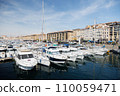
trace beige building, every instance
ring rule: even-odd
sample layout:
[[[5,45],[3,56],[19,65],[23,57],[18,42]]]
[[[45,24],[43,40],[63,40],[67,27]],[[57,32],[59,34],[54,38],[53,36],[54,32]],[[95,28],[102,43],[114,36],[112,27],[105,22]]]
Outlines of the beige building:
[[[120,35],[117,33],[120,33],[120,22],[116,22],[118,21],[114,22],[102,23],[101,24],[91,25],[86,26],[86,28],[82,29],[77,29],[73,30],[73,31],[77,38],[78,41],[79,37],[84,39],[85,40],[93,40],[93,37],[97,42],[97,40],[108,41],[118,41],[120,37]]]
[[[78,40],[81,38],[83,38],[85,40],[93,40],[93,38],[96,40],[100,39],[101,33],[100,35],[100,30],[96,29],[95,31],[93,28],[86,28],[82,29],[76,29],[72,30],[74,31],[74,34],[76,34],[77,41]]]
[[[44,40],[48,39],[46,37],[46,33],[45,35],[44,33],[42,37],[42,34],[33,34],[34,35],[29,35],[16,37],[16,39],[27,40],[40,40],[41,42],[42,38],[43,37],[43,41]]]
[[[120,28],[120,22],[115,21],[117,22],[109,22],[105,24],[109,26],[109,40],[114,41],[115,41],[119,40],[119,36]]]
[[[74,36],[76,39],[77,40],[79,40],[79,38],[84,38],[85,36],[84,35],[85,31],[84,33],[85,29],[75,29],[73,30]]]
[[[98,24],[97,23],[96,28],[100,30],[102,40],[105,41],[118,41],[119,39],[120,26],[120,22],[114,21],[116,22],[111,22]]]
[[[52,32],[47,34],[47,40],[53,42],[61,41],[64,42],[70,41],[74,39],[73,35],[74,37],[73,32],[72,30],[64,30],[66,31],[62,31]]]
[[[2,34],[1,39],[7,39],[9,38],[5,35],[3,35]]]

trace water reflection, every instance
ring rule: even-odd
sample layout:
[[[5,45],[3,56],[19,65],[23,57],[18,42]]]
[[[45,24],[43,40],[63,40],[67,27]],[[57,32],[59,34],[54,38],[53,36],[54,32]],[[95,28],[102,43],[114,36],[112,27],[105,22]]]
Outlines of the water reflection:
[[[35,77],[37,73],[36,69],[34,67],[33,69],[28,71],[20,69],[19,67],[18,69],[18,65],[17,67],[15,63],[14,65],[14,69],[17,76],[16,80],[17,79],[31,79],[35,78]]]
[[[40,65],[36,65],[32,70],[28,70],[26,71],[19,68],[17,68],[19,67],[14,64],[14,69],[17,75],[17,79],[39,79],[37,78],[42,79],[49,79],[49,74],[50,76],[52,72],[60,72],[58,73],[63,72],[67,72],[67,68],[68,70],[67,66],[59,66],[56,64],[50,64],[52,65],[48,67],[46,66]],[[44,77],[43,75],[44,73]]]
[[[110,54],[109,55],[101,56],[92,56],[86,57],[82,60],[78,60],[75,62],[66,62],[65,66],[57,64],[52,64],[48,67],[40,65],[38,65],[33,69],[29,71],[25,71],[18,68],[15,63],[14,61],[10,62],[5,62],[0,63],[0,72],[3,74],[0,74],[0,79],[10,79],[31,80],[37,80],[37,79],[41,80],[60,79],[70,79],[87,80],[109,80],[120,79],[120,55]]]
[[[108,58],[108,64],[112,64],[108,67],[115,67],[119,69],[120,71],[120,55],[110,54],[110,56]]]
[[[69,68],[70,67],[74,69],[76,69],[78,65],[76,62],[73,62],[70,61],[66,62],[67,67]]]

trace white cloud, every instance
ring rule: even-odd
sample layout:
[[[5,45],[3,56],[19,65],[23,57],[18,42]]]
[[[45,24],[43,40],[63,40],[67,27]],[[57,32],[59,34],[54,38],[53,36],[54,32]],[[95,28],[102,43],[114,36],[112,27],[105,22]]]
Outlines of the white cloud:
[[[105,7],[108,8],[109,8],[115,5],[115,2],[112,0],[108,2]]]
[[[14,1],[10,1],[8,0],[11,5],[14,10],[9,10],[9,6],[10,8],[11,6],[5,5],[8,7],[4,7],[0,12],[0,22],[1,20],[0,26],[0,30],[1,32],[10,33],[19,32],[15,34],[17,35],[22,34],[36,33],[34,32],[39,33],[41,32],[42,14],[41,8],[40,10],[34,10],[25,9],[24,5],[21,5],[21,4]],[[106,0],[95,0],[90,3],[91,4],[86,4],[86,6],[85,6],[80,9],[73,10],[69,11],[59,11],[59,12],[54,10],[55,6],[53,5],[50,9],[48,4],[47,9],[45,7],[45,23],[44,27],[45,32],[49,32],[68,29],[72,29],[72,25],[76,26],[75,25],[76,21],[82,20],[83,17],[87,16],[96,12],[100,9],[110,8],[112,6],[116,4],[112,1],[114,0],[107,0],[107,3]],[[37,1],[35,0],[31,0],[35,2]],[[39,3],[36,7],[38,7]],[[82,6],[81,4],[80,6]]]

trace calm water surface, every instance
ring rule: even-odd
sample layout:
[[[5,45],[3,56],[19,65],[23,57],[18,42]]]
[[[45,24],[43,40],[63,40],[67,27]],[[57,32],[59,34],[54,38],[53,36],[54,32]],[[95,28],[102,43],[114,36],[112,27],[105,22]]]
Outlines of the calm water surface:
[[[66,67],[61,67],[57,65],[53,64],[49,67],[41,66],[42,65],[37,65],[33,70],[29,71],[24,71],[18,68],[15,63],[14,61],[5,62],[1,62],[0,65],[0,77],[1,81],[3,79],[8,80],[15,79],[26,80],[24,79],[31,80],[62,80],[60,79],[65,80],[84,80],[120,80],[120,55],[110,54],[111,55],[103,56],[99,56],[87,58],[86,57],[83,61],[79,60],[76,62],[68,62]]]

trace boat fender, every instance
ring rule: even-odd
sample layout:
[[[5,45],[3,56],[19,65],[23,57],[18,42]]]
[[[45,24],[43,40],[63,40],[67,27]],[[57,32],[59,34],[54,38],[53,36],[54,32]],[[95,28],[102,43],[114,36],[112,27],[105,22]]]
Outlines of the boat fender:
[[[40,62],[41,64],[41,60],[40,58]]]

